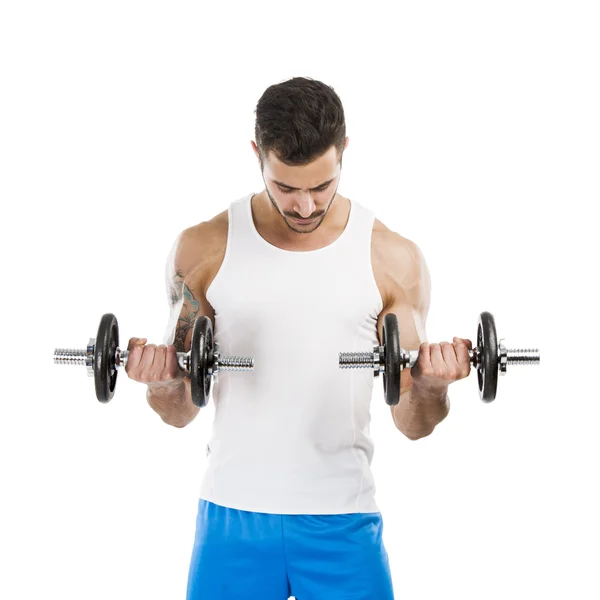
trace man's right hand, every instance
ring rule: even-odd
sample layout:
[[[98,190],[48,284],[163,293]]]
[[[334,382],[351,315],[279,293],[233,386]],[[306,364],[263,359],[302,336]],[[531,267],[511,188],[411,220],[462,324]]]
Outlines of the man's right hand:
[[[125,370],[129,377],[133,380],[153,386],[157,385],[175,386],[181,383],[185,377],[185,373],[179,366],[174,345],[164,345],[146,344],[148,338],[130,338],[128,346],[129,353]]]

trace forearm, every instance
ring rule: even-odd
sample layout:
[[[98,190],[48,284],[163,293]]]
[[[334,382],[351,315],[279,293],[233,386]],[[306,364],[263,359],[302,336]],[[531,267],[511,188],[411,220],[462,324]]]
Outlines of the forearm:
[[[443,391],[432,392],[420,389],[413,383],[410,390],[402,394],[399,403],[393,407],[393,416],[396,427],[410,439],[415,440],[430,435],[434,429],[449,414],[449,399],[447,393],[447,386]]]
[[[191,397],[191,387],[189,377],[185,377],[179,384],[148,384],[146,396],[148,402],[152,409],[162,418],[165,423],[180,428],[185,426],[191,422],[197,415],[200,410],[200,408],[193,404]]]

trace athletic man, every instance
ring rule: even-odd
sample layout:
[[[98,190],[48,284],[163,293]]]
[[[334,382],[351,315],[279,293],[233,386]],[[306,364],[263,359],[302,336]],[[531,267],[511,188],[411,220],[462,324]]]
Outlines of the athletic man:
[[[427,344],[425,326],[430,300],[430,282],[426,264],[417,245],[387,227],[362,205],[338,193],[343,153],[348,144],[342,102],[331,87],[309,78],[295,78],[267,88],[257,105],[254,147],[266,189],[240,198],[210,220],[188,228],[177,239],[168,262],[167,281],[172,312],[165,345],[146,344],[146,338],[131,338],[126,371],[131,378],[147,384],[147,401],[166,423],[181,428],[195,419],[200,409],[191,402],[190,382],[177,365],[175,352],[189,352],[193,323],[200,314],[209,316],[222,354],[253,355],[256,367],[250,373],[222,374],[213,391],[215,418],[208,450],[208,465],[202,484],[188,583],[187,600],[286,600],[291,594],[299,600],[389,600],[394,598],[387,553],[382,540],[382,518],[374,499],[375,487],[370,467],[374,449],[369,430],[373,374],[367,370],[340,370],[338,364],[339,350],[360,350],[381,341],[383,316],[391,311],[397,316],[404,348],[421,350],[415,368],[401,372],[401,401],[390,410],[395,427],[412,441],[428,435],[449,413],[448,384],[468,376],[470,340],[455,338],[453,343]]]

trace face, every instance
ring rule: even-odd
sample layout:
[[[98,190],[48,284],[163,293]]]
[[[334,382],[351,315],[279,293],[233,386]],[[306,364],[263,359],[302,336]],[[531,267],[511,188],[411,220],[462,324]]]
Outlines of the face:
[[[265,159],[262,172],[266,193],[273,207],[281,217],[283,222],[288,229],[301,234],[313,232],[320,226],[334,201],[341,174],[341,163],[338,159],[335,145],[321,156],[305,166],[289,166],[282,162],[271,151]],[[252,140],[252,145],[256,155],[260,157],[256,145]],[[295,219],[310,220],[306,223],[299,222]],[[344,150],[350,140],[346,138]]]

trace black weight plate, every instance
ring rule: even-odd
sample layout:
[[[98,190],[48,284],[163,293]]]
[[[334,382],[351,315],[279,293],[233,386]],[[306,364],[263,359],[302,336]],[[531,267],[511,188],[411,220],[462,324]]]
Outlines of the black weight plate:
[[[115,366],[115,355],[119,342],[118,325],[117,320],[114,314],[106,313],[101,319],[96,338],[94,354],[94,372],[95,386],[97,399],[101,402],[105,403],[111,400],[115,391],[117,376],[117,370]]]
[[[389,406],[398,404],[400,397],[400,337],[397,318],[394,313],[389,313],[384,316],[383,325],[383,337],[385,369],[383,375],[383,383],[385,400]]]
[[[498,344],[495,323],[493,316],[488,312],[481,312],[479,319],[477,337],[477,346],[481,351],[481,366],[477,368],[480,396],[481,400],[485,402],[492,402],[496,397],[499,369]]]
[[[212,381],[212,377],[208,368],[214,364],[212,325],[210,318],[206,316],[200,316],[195,320],[193,331],[191,345],[190,376],[192,402],[199,407],[203,407],[207,404],[210,394]]]

